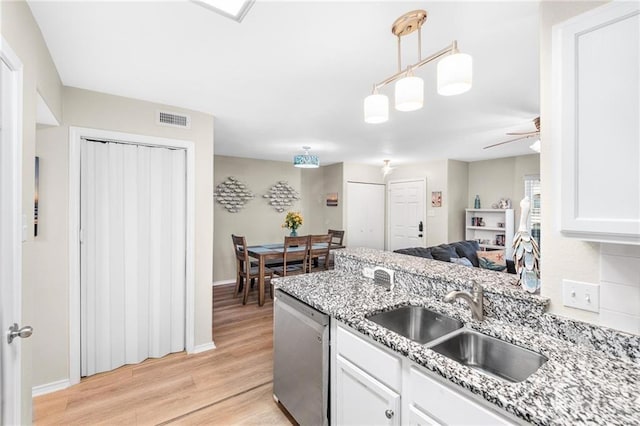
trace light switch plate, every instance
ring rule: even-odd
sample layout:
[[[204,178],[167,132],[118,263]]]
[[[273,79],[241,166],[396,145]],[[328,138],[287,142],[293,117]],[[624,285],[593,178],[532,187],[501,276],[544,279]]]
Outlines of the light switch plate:
[[[588,283],[564,279],[563,282],[563,303],[565,306],[594,312],[599,312],[599,292],[600,288],[599,284]]]

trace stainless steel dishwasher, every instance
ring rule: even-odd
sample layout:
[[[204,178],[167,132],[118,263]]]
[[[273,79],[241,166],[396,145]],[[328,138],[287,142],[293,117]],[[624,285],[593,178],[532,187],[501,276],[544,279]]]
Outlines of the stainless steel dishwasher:
[[[328,425],[329,359],[329,317],[280,290],[276,290],[274,305],[274,352],[273,385],[274,399],[280,402],[300,425]]]

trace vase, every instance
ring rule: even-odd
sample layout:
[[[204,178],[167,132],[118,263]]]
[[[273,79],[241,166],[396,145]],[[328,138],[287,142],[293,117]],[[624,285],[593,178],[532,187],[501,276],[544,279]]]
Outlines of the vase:
[[[292,229],[290,233],[291,238],[292,237],[294,237],[298,236],[297,231],[296,229]]]

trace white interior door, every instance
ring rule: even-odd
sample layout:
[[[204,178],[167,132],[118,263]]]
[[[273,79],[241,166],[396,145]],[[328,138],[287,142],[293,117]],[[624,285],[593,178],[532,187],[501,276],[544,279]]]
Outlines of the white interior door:
[[[21,327],[21,299],[22,237],[21,233],[22,163],[21,117],[22,97],[21,64],[2,38],[0,46],[0,181],[0,232],[0,301],[1,307],[0,318],[1,336],[0,343],[0,424],[10,425],[21,424],[22,387],[21,378],[21,338],[16,338],[10,344],[6,337],[14,323]]]
[[[384,250],[384,223],[385,201],[385,189],[384,185],[376,184],[347,182],[347,211],[346,242],[351,247],[364,247]]]
[[[186,215],[186,161],[185,150],[109,142],[83,140],[81,146],[81,349],[81,375],[86,376],[114,369],[125,364],[138,363],[149,357],[156,358],[185,349]]]
[[[423,246],[425,245],[426,226],[425,213],[426,183],[424,179],[393,182],[388,183],[389,202],[388,231],[388,246],[391,251],[404,248]]]

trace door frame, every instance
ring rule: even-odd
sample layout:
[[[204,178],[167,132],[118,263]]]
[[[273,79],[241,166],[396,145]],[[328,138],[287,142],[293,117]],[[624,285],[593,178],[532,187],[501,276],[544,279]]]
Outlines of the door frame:
[[[7,42],[5,38],[0,37],[0,57],[14,75],[15,96],[11,103],[15,109],[15,127],[10,142],[12,146],[11,157],[2,156],[0,167],[4,170],[10,170],[11,183],[0,188],[2,192],[9,191],[15,209],[11,211],[3,226],[12,230],[11,237],[11,245],[15,253],[11,262],[7,262],[0,258],[0,265],[4,271],[9,269],[12,282],[12,300],[8,301],[14,313],[15,321],[21,324],[22,318],[22,227],[22,201],[23,121],[23,94],[24,90],[23,79],[23,65],[21,61]],[[11,374],[4,374],[1,380],[10,380],[8,386],[15,390],[9,395],[2,395],[5,405],[0,419],[0,423],[6,418],[8,424],[22,424],[22,396],[26,393],[22,392],[22,371],[20,339],[15,342],[17,349],[16,367]],[[3,311],[7,301],[3,299],[2,303]],[[0,336],[5,339],[5,329]],[[0,394],[2,394],[2,387],[0,383]],[[1,344],[7,344],[4,339]]]
[[[389,250],[391,238],[390,213],[391,207],[390,196],[391,184],[414,182],[419,181],[423,183],[424,187],[424,204],[423,209],[424,219],[424,229],[422,240],[422,244],[425,245],[427,241],[427,233],[426,231],[428,214],[427,199],[427,177],[422,178],[403,179],[388,181],[386,183],[386,202],[387,206],[386,211],[386,229],[385,250]]]
[[[158,137],[79,127],[69,127],[69,346],[69,379],[70,385],[79,383],[81,375],[80,312],[80,169],[80,151],[81,138],[104,139],[127,144],[140,144],[149,146],[186,149],[186,231],[185,322],[185,348],[187,353],[195,353],[195,281],[194,277],[195,269],[194,252],[195,230],[195,147],[192,141]]]

